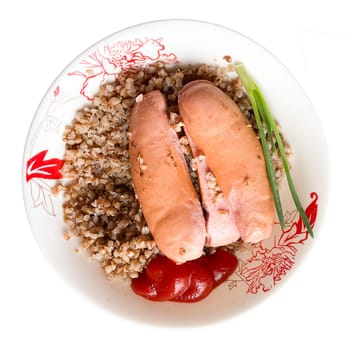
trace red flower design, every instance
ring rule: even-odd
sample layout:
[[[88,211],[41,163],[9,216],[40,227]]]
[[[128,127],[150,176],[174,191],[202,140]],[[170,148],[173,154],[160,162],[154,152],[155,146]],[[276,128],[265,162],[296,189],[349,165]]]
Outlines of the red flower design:
[[[291,269],[294,263],[298,245],[303,244],[307,239],[309,234],[299,214],[297,220],[287,227],[287,229],[281,231],[279,238],[275,242],[272,248],[263,247],[262,243],[253,248],[253,256],[241,265],[238,273],[243,280],[248,284],[248,288],[247,293],[255,294],[260,290],[267,292]],[[309,195],[313,199],[306,209],[305,212],[313,228],[317,215],[317,211],[318,207],[317,203],[318,197],[317,193],[313,192]],[[290,212],[287,215],[293,217]]]
[[[151,39],[147,38],[143,40],[139,39],[114,42],[110,44],[104,45],[102,49],[98,49],[90,54],[87,58],[80,62],[85,68],[81,71],[76,71],[68,73],[69,76],[80,76],[84,78],[83,84],[80,93],[89,100],[93,100],[93,95],[96,88],[106,81],[106,78],[110,77],[115,79],[120,71],[144,64],[161,60],[165,63],[177,63],[177,56],[173,53],[166,53],[164,44],[162,42],[163,38]]]
[[[27,161],[26,174],[26,182],[34,178],[57,179],[63,178],[60,171],[65,161],[60,159],[54,158],[48,159],[46,160],[44,159],[48,151],[49,150],[45,150],[38,153]]]
[[[247,260],[240,270],[240,274],[245,277],[245,280],[248,284],[248,288],[247,293],[256,294],[260,288],[265,292],[270,290],[274,286],[277,281],[281,280],[282,276],[286,275],[287,271],[290,270],[294,263],[294,254],[289,250],[282,247],[274,247],[271,249],[258,250],[249,260]]]

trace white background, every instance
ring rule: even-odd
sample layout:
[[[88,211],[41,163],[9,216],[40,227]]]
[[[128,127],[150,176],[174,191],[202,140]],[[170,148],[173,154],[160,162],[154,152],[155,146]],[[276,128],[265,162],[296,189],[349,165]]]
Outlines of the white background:
[[[346,8],[347,0],[291,1],[191,1],[103,1],[9,1],[0,3],[0,49],[1,153],[0,169],[1,183],[0,300],[0,349],[110,349],[114,348],[133,349],[204,349],[216,347],[252,349],[279,349],[318,348],[349,349],[349,251],[350,247],[349,212],[349,185],[347,166],[349,159],[349,129],[350,35],[349,12]],[[257,307],[233,319],[207,327],[180,329],[155,328],[135,324],[112,315],[92,304],[66,285],[44,260],[30,231],[23,205],[21,186],[21,166],[24,143],[31,120],[40,101],[52,81],[69,62],[89,46],[104,37],[129,25],[162,18],[179,18],[200,19],[222,24],[250,36],[275,54],[291,70],[310,96],[325,129],[331,155],[332,181],[331,197],[326,218],[314,248],[301,267],[277,293]]]

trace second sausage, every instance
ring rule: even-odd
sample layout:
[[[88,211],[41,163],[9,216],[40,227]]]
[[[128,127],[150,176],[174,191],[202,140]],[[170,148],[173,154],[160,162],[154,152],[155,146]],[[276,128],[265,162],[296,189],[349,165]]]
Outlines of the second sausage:
[[[235,220],[242,239],[247,242],[257,242],[268,237],[273,231],[275,209],[271,191],[267,176],[262,148],[253,130],[235,102],[218,88],[208,81],[198,80],[188,83],[179,93],[179,111],[185,125],[185,130],[198,148],[205,156],[209,169],[215,176],[217,182],[232,208]]]

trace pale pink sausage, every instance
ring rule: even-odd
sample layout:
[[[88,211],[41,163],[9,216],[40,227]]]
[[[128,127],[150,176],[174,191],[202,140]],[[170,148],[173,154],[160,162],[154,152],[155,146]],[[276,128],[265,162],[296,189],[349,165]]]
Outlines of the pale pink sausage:
[[[216,183],[211,184],[210,177],[211,173],[207,163],[205,155],[202,154],[188,135],[185,129],[194,160],[196,165],[201,194],[202,204],[205,210],[206,216],[206,224],[207,236],[206,245],[210,247],[224,246],[238,240],[241,237],[237,228],[232,210],[227,200],[223,195],[221,189],[217,190],[215,184]]]
[[[142,101],[136,103],[133,109],[129,125],[130,137],[129,148],[132,180],[147,223],[154,238],[160,250],[169,258],[178,263],[198,258],[202,255],[206,237],[205,222],[201,205],[190,178],[188,170],[176,133],[170,126],[167,115],[167,107],[165,99],[159,90],[144,94]]]
[[[228,200],[233,211],[236,223],[242,239],[247,242],[257,242],[271,235],[274,223],[275,208],[267,176],[262,149],[255,133],[235,102],[218,88],[208,81],[193,81],[185,86],[179,93],[179,105],[180,113],[188,133],[198,148],[206,157],[207,164],[214,175],[224,195]]]

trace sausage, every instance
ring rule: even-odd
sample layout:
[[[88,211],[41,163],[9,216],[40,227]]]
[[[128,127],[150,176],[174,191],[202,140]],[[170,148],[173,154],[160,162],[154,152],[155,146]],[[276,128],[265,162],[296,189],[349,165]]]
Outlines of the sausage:
[[[184,122],[187,133],[198,148],[205,155],[208,166],[215,176],[216,180],[232,209],[241,238],[246,242],[254,243],[266,238],[272,233],[275,211],[273,199],[267,176],[262,149],[254,131],[250,126],[248,121],[234,101],[218,88],[208,81],[198,80],[186,84],[180,92],[178,97],[180,114]]]
[[[160,91],[153,91],[144,95],[142,101],[136,103],[131,114],[129,129],[130,134],[129,149],[132,181],[146,221],[155,240],[162,253],[175,262],[180,263],[198,258],[202,255],[206,237],[205,222],[201,205],[196,192],[190,178],[188,169],[175,131],[171,128],[167,115],[167,107],[165,99]]]
[[[202,204],[205,210],[206,216],[206,224],[207,236],[206,245],[210,247],[214,247],[226,245],[231,243],[237,241],[240,237],[231,208],[227,200],[223,195],[221,190],[214,181],[211,181],[213,176],[208,167],[205,155],[201,154],[199,150],[189,136],[185,127],[185,132],[187,136],[192,153],[195,161],[201,193]]]

